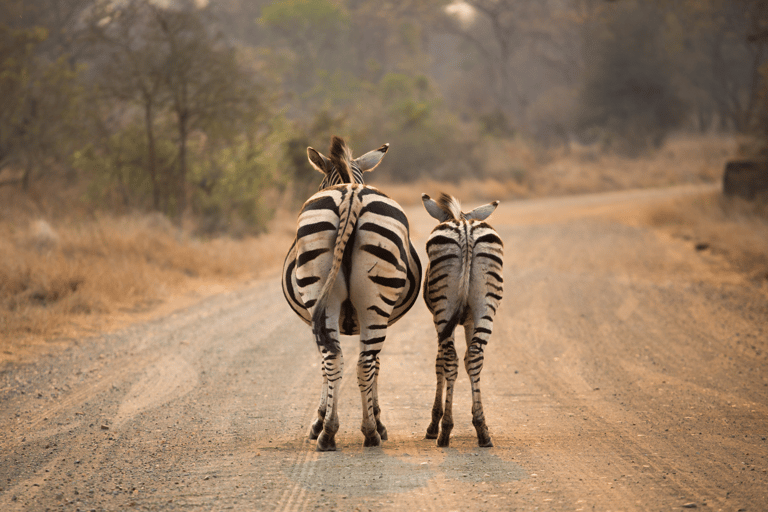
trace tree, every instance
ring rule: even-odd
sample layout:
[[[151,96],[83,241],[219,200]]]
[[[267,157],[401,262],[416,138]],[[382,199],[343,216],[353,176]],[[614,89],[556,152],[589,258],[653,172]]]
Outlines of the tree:
[[[187,184],[188,163],[187,158],[188,137],[192,130],[199,129],[211,136],[223,136],[232,135],[239,124],[250,119],[259,107],[257,87],[237,61],[235,50],[227,45],[221,34],[211,33],[203,21],[203,12],[193,7],[175,10],[154,9],[155,20],[161,28],[163,44],[167,52],[165,60],[165,83],[170,95],[170,107],[176,118],[179,149],[177,203],[181,214],[187,209],[189,192]]]
[[[78,61],[81,47],[77,40],[77,27],[85,13],[92,9],[98,0],[3,0],[0,4],[0,20],[10,28],[17,29],[32,29],[36,27],[43,27],[47,32],[49,36],[36,47],[36,55],[44,58],[49,61],[54,61],[65,55],[72,66]]]
[[[482,62],[486,80],[476,82],[475,87],[481,87],[484,81],[490,86],[490,96],[493,100],[493,106],[484,106],[486,115],[515,119],[516,124],[525,124],[528,107],[542,91],[544,84],[562,82],[573,87],[578,71],[577,38],[573,28],[573,14],[566,8],[568,3],[555,0],[532,2],[517,0],[464,0],[454,3],[446,9],[441,30],[458,36],[474,50],[473,57]],[[553,72],[558,76],[550,76]]]
[[[135,0],[118,6],[111,3],[101,3],[90,14],[84,39],[90,43],[91,50],[99,63],[98,80],[102,93],[112,99],[137,104],[142,109],[146,142],[146,169],[149,174],[152,190],[152,208],[160,212],[163,199],[167,203],[164,190],[167,186],[167,180],[158,175],[156,149],[155,118],[167,100],[166,79],[164,66],[166,57],[161,49],[162,35],[154,18],[155,6],[147,0]]]
[[[723,0],[712,0],[701,3],[687,1],[671,9],[679,25],[679,59],[682,83],[692,92],[691,96],[701,129],[708,129],[715,118],[722,128],[744,132],[751,125],[757,99],[760,67],[765,61],[766,55],[762,44],[749,44],[749,36],[755,32],[756,12],[751,2]]]
[[[236,52],[215,29],[209,11],[179,1],[171,7],[164,8],[149,0],[131,0],[120,4],[106,2],[91,14],[87,39],[92,46],[101,90],[110,101],[137,105],[141,108],[146,137],[146,168],[151,180],[153,192],[152,207],[181,215],[189,205],[189,136],[197,129],[211,143],[218,138],[234,138],[246,123],[250,122],[260,107],[258,96],[260,91],[250,75],[238,61]],[[157,165],[156,118],[173,119],[178,150],[173,176],[162,175]]]
[[[259,21],[290,49],[291,64],[286,70],[286,80],[284,85],[292,90],[291,100],[298,113],[302,111],[301,104],[305,93],[315,88],[319,75],[324,72],[326,76],[345,67],[344,63],[349,60],[351,46],[346,44],[349,26],[349,18],[346,12],[335,3],[328,0],[281,0],[264,8]]]
[[[33,178],[33,170],[48,157],[55,157],[60,161],[67,145],[75,136],[78,128],[76,120],[81,93],[81,89],[78,83],[78,72],[70,67],[64,55],[52,63],[38,57],[35,50],[47,39],[47,31],[41,27],[26,29],[12,29],[0,24],[0,108],[0,170],[9,166],[22,169],[22,176],[17,180],[7,181],[3,184],[20,182],[24,190],[28,189]]]
[[[604,143],[627,154],[634,155],[648,148],[660,146],[669,131],[681,125],[685,115],[685,103],[676,88],[673,78],[672,63],[667,52],[663,19],[655,7],[627,0],[606,13],[606,19],[586,29],[585,40],[591,43],[585,47],[586,69],[581,91],[577,123],[582,133],[601,134]]]

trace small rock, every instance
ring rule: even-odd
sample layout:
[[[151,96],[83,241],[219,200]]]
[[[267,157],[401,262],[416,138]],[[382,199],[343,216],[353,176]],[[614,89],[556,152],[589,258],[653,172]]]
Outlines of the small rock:
[[[710,246],[710,244],[705,242],[700,242],[702,243],[697,243],[695,246],[695,250],[698,251],[702,251],[707,250]]]
[[[683,508],[694,509],[692,508],[697,508],[697,504],[694,502],[690,502],[683,505],[682,506]]]

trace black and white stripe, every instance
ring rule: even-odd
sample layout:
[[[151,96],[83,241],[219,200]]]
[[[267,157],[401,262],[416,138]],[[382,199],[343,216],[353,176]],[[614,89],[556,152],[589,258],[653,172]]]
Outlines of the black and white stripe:
[[[357,366],[357,376],[363,404],[362,430],[365,436],[365,446],[376,446],[388,436],[380,418],[377,389],[379,354],[386,336],[386,329],[410,309],[418,296],[422,272],[420,261],[410,240],[408,219],[398,204],[375,188],[363,184],[363,173],[376,167],[388,149],[387,144],[354,160],[343,139],[334,136],[329,158],[308,147],[309,162],[324,175],[324,187],[304,204],[298,218],[297,236],[284,262],[283,277],[283,292],[290,306],[312,329],[323,360],[323,385],[318,415],[310,430],[310,438],[317,439],[317,450],[335,450],[335,434],[339,427],[337,411],[338,391],[343,371],[343,361],[338,335],[360,335],[360,351]]]
[[[454,340],[454,330],[459,324],[464,326],[467,349],[464,359],[464,365],[471,381],[473,423],[477,433],[479,445],[485,447],[493,446],[484,417],[479,382],[484,359],[484,348],[488,343],[493,329],[493,319],[503,295],[503,244],[498,234],[485,220],[496,208],[498,201],[477,208],[468,213],[462,213],[457,199],[443,193],[437,202],[422,193],[422,199],[427,212],[441,223],[430,234],[426,245],[429,262],[426,273],[423,296],[428,308],[432,313],[438,336],[438,351],[436,361],[437,386],[431,421],[425,437],[437,440],[438,446],[448,446],[453,425],[452,406],[453,390],[458,371],[458,358]],[[443,407],[443,389],[445,389],[445,399]]]

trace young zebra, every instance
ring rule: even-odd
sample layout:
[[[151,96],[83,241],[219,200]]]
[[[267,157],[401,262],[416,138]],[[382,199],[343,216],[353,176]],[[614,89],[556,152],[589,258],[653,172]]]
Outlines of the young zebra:
[[[357,377],[362,399],[364,446],[377,446],[387,438],[386,427],[381,423],[377,389],[379,358],[387,329],[411,308],[417,298],[422,275],[421,263],[409,238],[409,225],[405,214],[397,203],[373,187],[363,185],[363,172],[374,170],[388,149],[388,143],[354,160],[342,138],[333,137],[329,157],[308,147],[308,158],[314,168],[325,175],[319,191],[304,204],[299,215],[296,238],[285,259],[283,271],[283,292],[290,306],[312,329],[322,359],[323,383],[318,414],[310,429],[309,438],[317,440],[317,451],[335,450],[335,435],[339,427],[337,411],[338,393],[343,371],[343,360],[338,335],[360,335]]]
[[[503,243],[494,229],[484,221],[497,207],[498,201],[479,207],[468,213],[462,213],[457,199],[443,193],[437,202],[422,193],[422,201],[428,213],[440,222],[430,235],[426,245],[429,260],[424,286],[424,300],[433,317],[438,336],[438,351],[436,361],[437,386],[431,421],[426,434],[427,439],[437,439],[438,446],[448,447],[453,424],[452,407],[453,389],[458,371],[458,359],[454,341],[454,331],[457,325],[464,325],[467,348],[463,364],[471,380],[473,421],[481,448],[493,446],[484,417],[479,384],[484,355],[484,348],[491,336],[494,317],[503,294],[502,262],[503,254]],[[442,402],[445,387],[445,409]]]

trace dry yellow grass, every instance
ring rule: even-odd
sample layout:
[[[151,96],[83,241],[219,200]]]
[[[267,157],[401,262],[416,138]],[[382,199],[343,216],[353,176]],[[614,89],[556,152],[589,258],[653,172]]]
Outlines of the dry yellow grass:
[[[737,157],[743,141],[736,137],[715,135],[679,135],[669,139],[663,148],[634,159],[601,152],[597,147],[573,144],[568,147],[548,152],[536,152],[524,144],[509,142],[490,144],[491,154],[483,155],[488,168],[482,170],[487,179],[468,179],[454,184],[425,179],[406,184],[396,183],[375,184],[402,205],[418,204],[422,192],[434,195],[441,191],[458,196],[463,202],[526,197],[538,197],[657,187],[684,184],[720,182],[726,161]]]
[[[42,337],[75,336],[92,330],[96,325],[105,326],[104,317],[121,313],[138,313],[149,310],[171,297],[195,291],[199,294],[225,286],[232,286],[275,269],[291,240],[292,232],[276,226],[272,234],[239,240],[224,238],[201,242],[191,238],[157,214],[119,218],[107,217],[95,220],[50,222],[40,219],[18,223],[0,222],[0,332],[4,351],[9,345]]]
[[[740,144],[739,138],[716,135],[679,135],[669,139],[662,148],[635,159],[630,159],[614,154],[606,154],[593,147],[573,145],[553,156],[530,177],[529,187],[533,195],[562,195],[578,193],[667,186],[677,184],[717,182],[721,179],[726,162],[737,155]]]
[[[644,218],[649,225],[664,230],[674,236],[691,242],[699,250],[722,256],[728,264],[746,276],[754,284],[768,290],[768,204],[761,202],[751,202],[737,198],[726,198],[719,191],[702,195],[678,199],[648,211]]]

